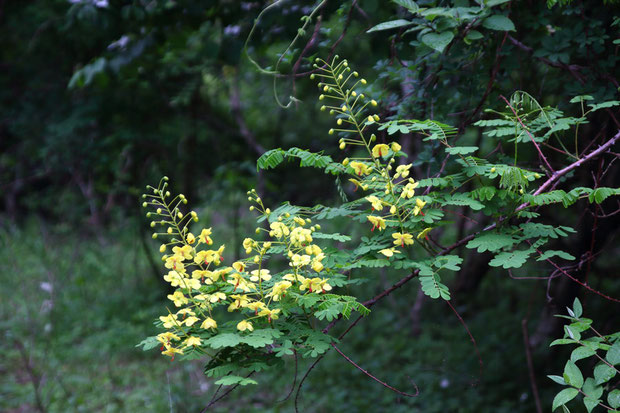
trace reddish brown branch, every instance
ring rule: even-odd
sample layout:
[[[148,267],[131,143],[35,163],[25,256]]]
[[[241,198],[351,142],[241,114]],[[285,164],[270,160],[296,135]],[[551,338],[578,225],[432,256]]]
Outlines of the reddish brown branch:
[[[386,383],[379,379],[357,364],[347,356],[339,349],[332,343],[331,346],[344,358],[351,364],[366,375],[383,386],[400,395],[407,397],[415,397],[419,395],[419,390],[416,384],[412,383],[417,391],[414,394],[401,391]]]
[[[457,317],[469,336],[472,342],[478,359],[479,367],[479,378],[474,384],[478,384],[483,373],[483,364],[482,360],[476,341],[464,320],[458,312],[452,305],[450,301],[445,301]]]
[[[542,152],[539,146],[536,142],[534,138],[529,131],[520,118],[515,110],[506,98],[502,95],[500,95],[500,98],[505,101],[505,102],[511,110],[520,124],[527,134],[534,145],[538,153],[540,160],[544,162],[550,172],[554,174],[554,170],[549,163],[547,159]]]

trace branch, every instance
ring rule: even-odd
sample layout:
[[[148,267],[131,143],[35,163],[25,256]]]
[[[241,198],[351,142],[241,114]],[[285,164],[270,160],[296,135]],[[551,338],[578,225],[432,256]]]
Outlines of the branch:
[[[542,57],[535,57],[536,59],[549,66],[566,70],[571,73],[574,78],[584,86],[585,82],[579,72],[584,67],[577,65],[568,65],[564,63],[559,62],[555,62],[546,58]],[[509,39],[515,46],[533,56],[534,49],[527,46],[520,42],[512,36],[508,36]]]
[[[554,173],[554,170],[549,163],[547,159],[543,154],[538,145],[529,131],[520,118],[515,110],[506,98],[502,95],[500,95],[500,99],[504,100],[515,116],[518,121],[529,137],[534,145],[539,155],[539,158],[544,162],[550,172]]]
[[[541,193],[554,183],[561,177],[580,166],[585,162],[595,157],[604,152],[612,146],[620,137],[620,129],[617,134],[604,144],[597,149],[591,152],[583,157],[577,161],[562,169],[553,173],[551,177],[536,191],[535,191],[533,195],[537,195]],[[528,204],[523,204],[516,210],[520,210]]]
[[[366,375],[383,386],[400,395],[407,397],[415,397],[419,395],[419,390],[416,384],[412,383],[416,389],[416,393],[408,393],[401,391],[386,383],[377,378],[354,362],[332,343],[331,346],[344,358],[351,364],[361,371]]]

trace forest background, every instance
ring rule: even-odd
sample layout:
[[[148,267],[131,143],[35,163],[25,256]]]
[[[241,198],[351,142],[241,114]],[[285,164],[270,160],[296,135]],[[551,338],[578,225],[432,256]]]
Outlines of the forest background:
[[[341,195],[332,177],[294,163],[256,172],[256,161],[267,149],[301,147],[340,159],[336,138],[327,134],[333,121],[319,111],[317,83],[309,79],[314,57],[342,56],[367,78],[382,119],[432,119],[454,126],[463,140],[482,148],[481,153],[511,151],[512,143],[488,146],[490,136],[473,124],[505,109],[505,98],[522,89],[541,103],[578,119],[584,105],[618,99],[618,5],[614,2],[576,1],[364,1],[323,2],[303,32],[298,31],[319,3],[282,1],[262,16],[246,46],[246,40],[265,2],[165,0],[141,1],[90,0],[2,1],[0,7],[0,331],[5,346],[0,363],[0,410],[9,412],[48,411],[199,411],[207,405],[217,385],[203,374],[204,363],[173,361],[135,347],[144,338],[158,333],[152,323],[161,313],[170,292],[139,198],[145,186],[169,175],[176,191],[185,193],[208,226],[218,227],[219,242],[226,243],[229,262],[242,256],[241,240],[255,228],[244,193],[254,187],[273,206],[285,201],[300,205],[335,204]],[[464,266],[446,279],[455,306],[477,342],[477,351],[460,321],[444,302],[427,299],[415,283],[388,296],[343,343],[349,357],[397,388],[411,390],[413,380],[421,391],[417,398],[405,398],[379,385],[331,351],[308,377],[300,397],[301,411],[388,411],[533,412],[541,405],[549,412],[552,398],[562,387],[545,376],[561,373],[572,349],[548,345],[563,334],[561,315],[579,296],[586,314],[605,335],[618,330],[618,304],[584,288],[583,283],[611,297],[620,297],[617,199],[612,196],[596,204],[582,198],[568,209],[545,204],[537,211],[551,223],[574,228],[575,232],[553,243],[576,258],[565,267],[581,284],[563,276],[546,279],[553,272],[535,261],[514,272],[488,266],[491,255],[460,248]],[[293,399],[285,400],[298,369],[302,373],[308,365],[287,360],[287,373],[263,373],[260,386],[246,386],[212,407],[212,411],[292,411]],[[618,108],[612,104],[595,111],[579,129],[578,150],[594,149],[619,133]],[[415,177],[428,177],[442,165],[443,153],[413,132],[399,136],[404,151],[414,160]],[[613,153],[593,159],[570,174],[571,179],[589,187],[618,187],[618,167]],[[368,298],[399,280],[389,269],[372,269],[373,281],[357,287],[356,296]],[[446,232],[467,234],[472,216],[463,206]],[[532,145],[519,152],[520,161],[545,174]],[[542,146],[554,166],[566,162],[567,154]],[[279,75],[262,74],[247,56],[271,71],[280,57]],[[298,42],[282,55],[297,34]],[[484,363],[481,374],[476,350]],[[344,185],[350,197],[354,188]]]

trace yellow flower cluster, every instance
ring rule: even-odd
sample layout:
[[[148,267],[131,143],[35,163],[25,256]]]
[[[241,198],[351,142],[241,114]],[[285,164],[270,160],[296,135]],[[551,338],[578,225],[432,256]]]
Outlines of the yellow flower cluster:
[[[321,107],[322,111],[329,109],[330,114],[337,116],[336,125],[346,127],[330,129],[330,135],[337,132],[341,135],[339,148],[344,150],[352,146],[364,147],[368,156],[362,157],[346,158],[342,163],[354,177],[348,180],[355,185],[355,189],[378,191],[364,198],[369,202],[374,213],[380,213],[386,207],[389,212],[382,215],[368,215],[367,219],[372,225],[371,232],[378,228],[381,232],[389,225],[400,226],[400,231],[393,234],[394,244],[401,247],[413,244],[413,235],[406,232],[403,223],[411,216],[423,215],[422,210],[427,202],[421,197],[415,198],[415,190],[420,183],[409,177],[412,164],[397,165],[394,172],[392,170],[402,146],[397,142],[385,143],[374,143],[378,138],[373,134],[366,138],[367,130],[381,120],[377,114],[363,114],[368,107],[377,107],[377,101],[368,100],[361,90],[366,83],[364,79],[357,80],[357,72],[351,72],[346,60],[338,61],[337,55],[330,63],[317,58],[316,72],[313,76],[321,78],[318,86],[324,92],[319,99],[334,102]],[[389,258],[395,254],[392,248],[379,251]],[[426,228],[424,237],[431,228]]]
[[[162,260],[168,271],[164,278],[177,291],[167,296],[177,310],[159,318],[166,331],[157,336],[163,354],[173,357],[189,347],[194,347],[200,351],[201,339],[198,334],[200,330],[209,330],[214,333],[219,328],[213,309],[226,304],[228,312],[241,312],[246,317],[236,324],[237,331],[254,331],[254,322],[265,320],[268,324],[278,319],[281,311],[277,304],[285,297],[289,289],[299,292],[321,293],[333,289],[326,279],[308,274],[319,275],[324,269],[323,262],[325,255],[320,247],[313,243],[312,234],[321,227],[312,224],[310,219],[286,214],[271,223],[268,230],[258,229],[267,232],[271,241],[261,241],[247,238],[242,242],[249,259],[235,262],[230,266],[222,267],[225,245],[213,249],[212,228],[203,228],[197,236],[189,231],[189,223],[197,220],[197,213],[182,214],[179,209],[180,204],[188,202],[182,194],[169,201],[170,193],[166,190],[168,178],[164,178],[157,188],[150,188],[153,193],[144,196],[149,199],[142,205],[154,207],[156,212],[149,212],[146,216],[155,217],[151,226],[161,225],[165,230],[154,233],[154,239],[165,235],[173,238],[159,248],[163,255],[171,246],[173,252],[162,256]],[[269,269],[264,268],[266,254],[276,245],[283,246],[289,261],[290,272],[274,278]],[[250,191],[248,199],[256,203],[250,209],[256,209],[268,217],[271,213],[254,191]]]

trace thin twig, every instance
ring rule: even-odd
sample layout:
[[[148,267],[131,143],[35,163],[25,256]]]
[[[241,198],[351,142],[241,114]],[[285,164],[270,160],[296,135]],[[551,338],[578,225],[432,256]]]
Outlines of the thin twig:
[[[539,146],[536,142],[534,138],[531,134],[518,115],[516,111],[509,102],[502,94],[500,97],[506,103],[513,113],[518,121],[529,137],[531,141],[534,145],[539,155],[539,158],[544,162],[548,169],[552,173],[554,173],[554,170],[549,163],[547,159],[542,152]]]
[[[351,364],[361,371],[366,375],[383,386],[400,395],[407,397],[415,397],[419,395],[419,390],[416,384],[412,382],[416,390],[416,393],[409,393],[401,391],[386,383],[382,381],[357,364],[347,356],[339,349],[332,343],[331,346],[346,360]]]

